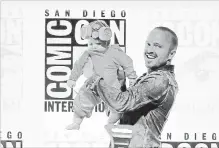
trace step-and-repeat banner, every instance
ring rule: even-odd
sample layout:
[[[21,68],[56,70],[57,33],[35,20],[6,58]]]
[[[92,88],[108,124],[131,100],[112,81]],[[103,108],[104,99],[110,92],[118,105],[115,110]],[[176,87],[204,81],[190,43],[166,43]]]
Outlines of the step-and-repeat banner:
[[[111,27],[113,35],[110,44],[118,44],[133,60],[135,69],[138,76],[147,71],[144,65],[143,53],[146,39],[149,33],[154,27],[161,26],[169,27],[176,33],[179,39],[179,46],[173,61],[175,67],[176,79],[179,85],[179,92],[161,136],[163,147],[191,147],[218,148],[219,128],[218,111],[219,95],[218,91],[219,77],[219,70],[218,66],[219,60],[219,2],[195,2],[173,2],[151,1],[141,2],[121,1],[117,2],[85,1],[27,2],[3,1],[1,5],[1,123],[1,148],[55,147],[108,147],[110,138],[103,126],[107,123],[104,103],[101,103],[94,108],[92,116],[84,119],[79,131],[66,131],[65,127],[72,122],[73,110],[73,100],[86,79],[82,74],[73,90],[66,85],[74,63],[87,49],[87,41],[80,38],[80,27],[92,21],[98,19],[103,20]]]

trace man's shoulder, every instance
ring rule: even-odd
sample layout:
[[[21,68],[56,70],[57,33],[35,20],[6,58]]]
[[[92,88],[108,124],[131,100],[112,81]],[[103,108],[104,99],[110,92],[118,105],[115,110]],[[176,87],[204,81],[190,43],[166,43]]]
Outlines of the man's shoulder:
[[[174,78],[169,76],[169,72],[163,71],[154,71],[147,74],[141,78],[141,79],[138,83],[139,93],[140,91],[143,97],[141,98],[147,98],[149,97],[153,99],[151,100],[157,101],[155,100],[160,100],[160,98],[166,94],[170,89],[174,88],[174,90],[178,88],[176,83],[175,82]],[[172,87],[173,86],[175,87]]]
[[[177,82],[175,78],[175,74],[172,72],[165,70],[159,70],[151,72],[148,76],[149,78],[152,77],[156,78],[160,83],[166,83],[166,84],[168,83],[170,85],[174,85],[172,86],[178,87],[178,86]]]
[[[162,70],[158,70],[156,71],[151,71],[153,72],[143,74],[139,79],[140,79],[139,82],[140,83],[142,84],[147,83],[147,84],[151,83],[151,85],[156,86],[163,85],[161,86],[166,86],[170,84],[177,86],[176,80],[175,79],[174,74],[171,74],[171,72]]]
[[[167,75],[162,71],[153,71],[149,73],[144,73],[140,78],[142,82],[147,81],[149,79],[154,79],[152,80],[161,79],[166,79],[167,77]]]

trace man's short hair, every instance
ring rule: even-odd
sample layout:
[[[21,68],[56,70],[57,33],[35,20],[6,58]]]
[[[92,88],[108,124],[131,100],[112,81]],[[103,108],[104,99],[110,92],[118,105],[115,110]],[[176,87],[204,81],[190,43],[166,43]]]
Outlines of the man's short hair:
[[[159,27],[155,27],[154,29],[158,29],[162,31],[167,32],[171,35],[171,42],[170,51],[174,49],[174,48],[177,49],[178,45],[178,38],[174,31],[173,31],[170,29],[166,27],[160,26]]]

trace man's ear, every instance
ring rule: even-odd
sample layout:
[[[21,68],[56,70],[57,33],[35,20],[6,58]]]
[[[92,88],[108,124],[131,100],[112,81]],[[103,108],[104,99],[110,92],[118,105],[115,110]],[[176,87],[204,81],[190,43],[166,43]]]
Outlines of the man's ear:
[[[176,48],[175,48],[171,50],[169,54],[168,60],[172,60],[172,59],[174,56],[176,52]]]

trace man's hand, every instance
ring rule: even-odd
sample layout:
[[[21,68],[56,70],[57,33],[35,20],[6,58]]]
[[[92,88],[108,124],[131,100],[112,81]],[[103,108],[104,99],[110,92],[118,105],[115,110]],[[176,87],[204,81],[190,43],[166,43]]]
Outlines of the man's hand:
[[[94,93],[94,89],[96,84],[101,77],[97,75],[94,75],[91,77],[85,82],[87,84],[85,84],[87,89],[93,91]]]
[[[136,80],[137,79],[129,79],[129,86],[133,86],[135,84]]]
[[[110,113],[110,111],[109,107],[105,104],[105,112],[108,117],[109,117]]]
[[[67,83],[67,85],[71,88],[75,87],[76,85],[76,81],[70,80],[68,80]]]

